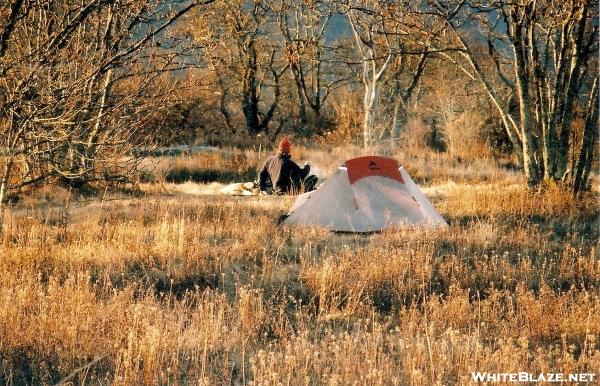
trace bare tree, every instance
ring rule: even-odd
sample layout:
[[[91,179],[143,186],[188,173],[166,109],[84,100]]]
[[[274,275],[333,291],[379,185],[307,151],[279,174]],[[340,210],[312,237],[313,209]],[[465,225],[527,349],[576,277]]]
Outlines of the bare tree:
[[[289,64],[289,68],[294,80],[298,97],[300,124],[305,130],[308,125],[307,106],[311,109],[315,121],[319,120],[324,103],[334,90],[348,82],[348,76],[344,76],[339,70],[339,61],[335,66],[337,71],[333,71],[331,64],[334,59],[335,47],[329,46],[326,40],[326,33],[330,25],[330,21],[336,11],[332,4],[297,1],[293,0],[282,0],[271,5],[278,18],[278,24],[285,42],[285,56]]]
[[[377,104],[381,78],[396,54],[395,37],[390,37],[387,29],[385,13],[385,3],[367,1],[363,3],[351,4],[349,8],[345,11],[351,26],[356,48],[360,57],[362,70],[361,79],[364,87],[363,108],[363,146],[368,149],[372,144],[375,125],[375,111]]]
[[[399,139],[403,127],[406,122],[409,102],[418,88],[426,66],[429,56],[427,48],[424,48],[422,53],[418,55],[398,55],[390,69],[390,76],[388,81],[390,89],[390,97],[392,104],[392,117],[391,124],[384,127],[379,136],[381,140],[387,133],[394,142]]]
[[[289,65],[283,59],[283,48],[282,39],[276,35],[277,30],[276,17],[265,0],[220,0],[211,8],[201,12],[189,22],[188,29],[193,31],[202,30],[201,38],[196,41],[209,47],[206,53],[211,59],[210,70],[213,74],[220,98],[219,109],[227,126],[231,131],[235,131],[233,120],[236,108],[230,108],[231,104],[238,105],[242,113],[247,133],[253,136],[263,132],[267,132],[280,103],[282,78]]]
[[[571,139],[574,120],[578,118],[587,120],[587,124],[598,126],[598,120],[590,122],[594,115],[594,79],[598,71],[598,43],[597,4],[587,1],[568,1],[559,3],[532,0],[523,2],[494,1],[460,2],[435,2],[431,13],[437,14],[454,32],[453,38],[462,51],[446,57],[457,64],[472,77],[479,80],[501,116],[505,129],[518,152],[529,184],[536,185],[544,179],[563,181],[573,180],[574,160],[569,167],[569,154],[573,154],[578,146]],[[592,137],[584,135],[579,154],[580,164],[586,164]],[[581,180],[585,175],[582,170],[572,183],[576,191],[586,184]],[[477,49],[484,38],[487,42],[487,51]]]
[[[428,60],[432,55],[449,49],[446,44],[441,44],[443,32],[446,27],[432,21],[422,10],[420,6],[411,2],[369,1],[351,2],[349,6],[344,5],[340,8],[348,17],[362,69],[361,78],[364,88],[363,108],[364,112],[363,130],[365,147],[369,147],[374,139],[375,119],[382,83],[392,83],[390,98],[393,102],[392,125],[386,125],[378,135],[381,140],[387,133],[394,140],[398,139],[402,123],[405,119],[406,105],[413,95],[418,86]]]
[[[132,145],[141,144],[152,138],[152,133],[144,129],[148,121],[168,100],[170,88],[156,87],[165,74],[181,67],[176,52],[158,47],[165,38],[165,31],[183,15],[201,3],[195,2],[87,0],[75,3],[63,0],[41,2],[13,0],[0,6],[0,18],[4,27],[0,34],[0,206],[11,196],[55,180],[60,180],[73,185],[96,181],[125,181],[136,165],[135,158],[128,156]]]
[[[585,112],[585,123],[584,130],[573,180],[573,191],[576,194],[585,189],[587,184],[594,159],[594,154],[598,141],[599,104],[598,79],[596,75]]]

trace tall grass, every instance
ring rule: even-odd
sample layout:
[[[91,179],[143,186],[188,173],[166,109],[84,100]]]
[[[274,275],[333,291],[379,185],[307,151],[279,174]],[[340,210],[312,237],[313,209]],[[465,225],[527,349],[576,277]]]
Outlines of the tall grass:
[[[0,243],[0,385],[53,384],[62,380],[74,384],[253,384],[340,384],[400,385],[469,384],[472,371],[505,372],[597,372],[600,367],[600,266],[597,249],[598,210],[595,196],[577,200],[555,188],[535,193],[517,184],[519,178],[491,167],[488,177],[454,178],[465,171],[458,166],[442,175],[443,155],[428,155],[429,160],[413,159],[433,166],[430,180],[444,183],[426,188],[435,205],[452,226],[443,230],[402,229],[369,235],[334,234],[317,229],[281,228],[274,222],[290,205],[293,198],[228,198],[150,195],[146,197],[80,204],[72,200],[58,206],[28,202],[8,213]],[[340,150],[310,152],[301,148],[296,154],[334,167],[343,155]],[[251,152],[241,164],[248,165],[260,158]],[[189,166],[200,160],[185,158]]]
[[[416,182],[430,184],[450,181],[461,182],[491,182],[516,183],[522,181],[519,173],[513,170],[501,169],[491,157],[469,158],[463,159],[450,152],[435,152],[423,147],[422,143],[417,141],[398,146],[385,144],[367,151],[359,147],[350,145],[338,146],[331,146],[315,144],[294,144],[292,151],[293,160],[301,166],[305,161],[311,164],[311,172],[321,178],[329,178],[347,159],[369,154],[389,156],[397,159],[409,172]],[[149,158],[144,163],[144,170],[152,176],[151,181],[158,182],[162,181],[179,183],[191,181],[201,183],[219,182],[223,183],[236,182],[246,182],[257,178],[257,172],[269,156],[276,153],[274,149],[257,148],[243,149],[230,148],[220,152],[199,153],[175,157]]]

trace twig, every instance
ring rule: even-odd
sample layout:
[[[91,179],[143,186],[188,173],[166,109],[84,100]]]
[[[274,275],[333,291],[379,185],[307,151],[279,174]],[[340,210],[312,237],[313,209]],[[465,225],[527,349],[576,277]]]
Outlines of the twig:
[[[107,357],[109,355],[107,354],[104,355],[96,358],[87,364],[78,368],[74,370],[68,375],[60,380],[55,386],[63,385],[64,384],[69,380],[79,373],[80,371],[85,370],[89,368],[96,363],[101,360]]]

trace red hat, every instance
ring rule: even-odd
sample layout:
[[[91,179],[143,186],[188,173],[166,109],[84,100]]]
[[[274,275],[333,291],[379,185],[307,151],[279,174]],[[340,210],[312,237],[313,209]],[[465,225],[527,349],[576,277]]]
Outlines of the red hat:
[[[287,137],[281,140],[278,146],[278,150],[283,153],[290,153],[291,151],[291,144],[288,139]]]

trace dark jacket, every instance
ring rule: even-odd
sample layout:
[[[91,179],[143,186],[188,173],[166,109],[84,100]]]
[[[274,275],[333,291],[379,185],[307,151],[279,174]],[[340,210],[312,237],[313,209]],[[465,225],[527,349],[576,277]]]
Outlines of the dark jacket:
[[[266,190],[270,182],[273,188],[273,194],[286,194],[295,191],[299,191],[302,183],[309,173],[310,169],[310,165],[306,165],[301,169],[295,162],[291,160],[291,156],[287,154],[283,154],[279,153],[266,160],[259,174],[259,185],[261,190]]]

